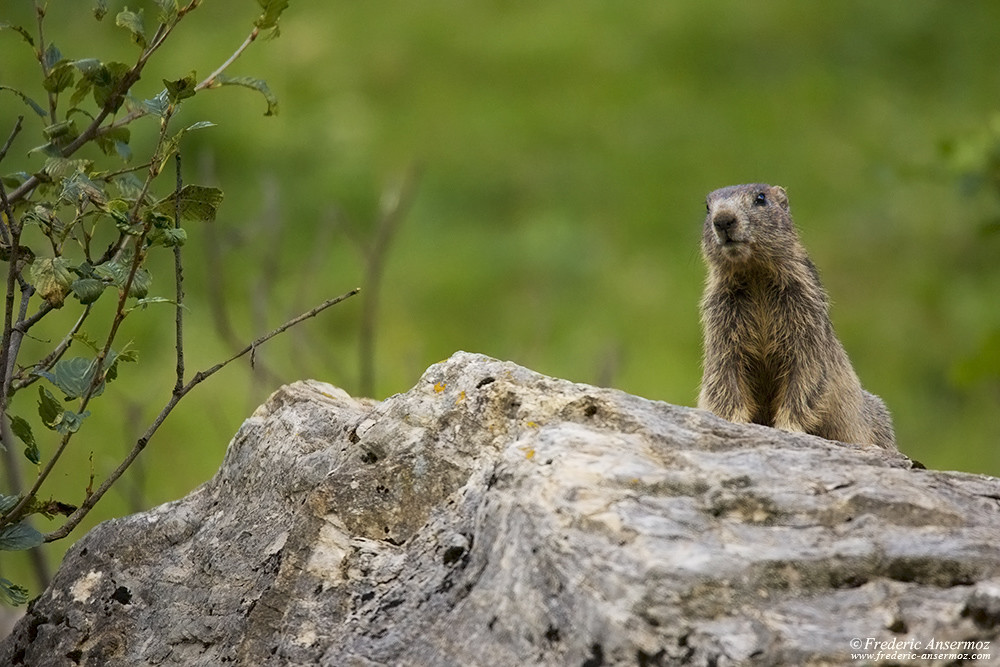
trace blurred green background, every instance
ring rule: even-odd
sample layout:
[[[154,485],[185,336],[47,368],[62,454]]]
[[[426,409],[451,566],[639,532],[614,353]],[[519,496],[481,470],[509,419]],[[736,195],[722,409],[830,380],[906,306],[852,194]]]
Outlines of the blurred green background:
[[[382,200],[417,166],[414,196],[386,257],[377,330],[374,395],[379,398],[411,388],[426,367],[461,349],[512,360],[543,373],[693,406],[700,377],[698,304],[704,273],[698,247],[706,192],[727,184],[762,181],[786,186],[800,231],[832,297],[834,323],[866,388],[881,395],[894,413],[900,449],[932,468],[1000,474],[1000,344],[998,199],[989,173],[1000,165],[1000,2],[697,2],[564,0],[481,3],[444,1],[378,2],[291,3],[277,40],[256,43],[228,72],[264,78],[280,100],[280,114],[264,118],[265,102],[252,91],[230,88],[202,93],[187,103],[179,125],[210,119],[218,127],[191,133],[183,146],[186,182],[219,185],[227,195],[216,223],[187,230],[188,372],[211,365],[232,349],[329,297],[363,284],[364,260],[356,239],[372,240]],[[155,437],[137,465],[74,535],[97,521],[182,496],[213,474],[241,421],[280,384],[309,376],[359,391],[359,329],[364,293],[260,348],[255,369],[241,362],[196,389]],[[169,397],[173,370],[172,311],[161,306],[127,323],[141,356],[99,401],[49,491],[66,502],[80,502],[92,466],[100,481]],[[138,98],[156,95],[163,79],[210,72],[240,45],[259,9],[251,0],[207,0],[180,27],[133,92]],[[69,57],[134,60],[136,49],[112,20],[121,3],[98,25],[84,3],[50,2],[45,34]],[[15,34],[0,32],[0,81],[41,98],[37,64]],[[42,159],[24,157],[40,141],[41,122],[32,116],[2,170],[38,169]],[[28,0],[3,0],[0,20],[35,27]],[[0,95],[0,134],[5,136],[23,105]],[[173,295],[166,253],[152,294]],[[156,123],[145,118],[132,127],[136,154]],[[14,412],[32,413],[35,394],[15,399]],[[72,539],[48,547],[57,558]]]

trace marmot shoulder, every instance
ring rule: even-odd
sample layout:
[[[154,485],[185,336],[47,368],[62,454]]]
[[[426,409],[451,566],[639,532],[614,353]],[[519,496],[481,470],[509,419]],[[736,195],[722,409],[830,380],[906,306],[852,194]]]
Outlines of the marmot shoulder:
[[[701,248],[709,271],[700,309],[704,336],[704,370],[698,405],[732,422],[756,423],[846,442],[896,448],[891,418],[882,400],[864,390],[830,321],[828,299],[817,270],[802,245],[790,214],[788,198],[783,188],[760,183],[725,187],[708,194]]]

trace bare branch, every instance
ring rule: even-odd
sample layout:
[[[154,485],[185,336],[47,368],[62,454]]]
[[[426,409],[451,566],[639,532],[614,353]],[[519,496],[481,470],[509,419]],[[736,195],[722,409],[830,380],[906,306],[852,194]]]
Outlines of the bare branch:
[[[361,288],[356,288],[342,295],[328,300],[308,311],[288,321],[271,332],[256,339],[228,359],[198,373],[178,391],[173,392],[169,400],[148,428],[138,440],[125,458],[108,477],[81,505],[67,520],[65,524],[58,529],[45,535],[45,541],[50,542],[63,538],[71,532],[89,512],[106,492],[124,473],[147,445],[149,441],[180,400],[196,386],[232,362],[244,356],[277,335],[358,293]],[[10,514],[18,510],[20,503]]]
[[[85,309],[71,329],[50,353],[29,367],[32,371],[43,370],[49,370],[62,356],[70,346],[74,337],[79,331],[92,310],[92,304],[88,304]],[[33,373],[23,376],[23,370],[17,381],[12,383],[12,388],[14,392],[22,389],[38,380],[40,376]]]
[[[176,365],[175,369],[176,379],[173,393],[177,394],[182,390],[184,381],[185,367],[184,363],[183,322],[184,301],[182,256],[180,244],[175,244],[173,249],[175,268],[175,331]],[[181,191],[182,187],[181,154],[179,148],[176,157],[176,177],[175,216],[174,223],[175,229],[180,227]]]
[[[34,4],[37,24],[38,38],[37,58],[41,69],[43,78],[47,78],[50,72],[45,63],[45,56],[46,50],[43,25],[46,12],[46,7],[38,4],[37,0]],[[55,123],[57,119],[56,109],[57,105],[57,97],[55,93],[49,92],[47,94],[49,104],[50,122]]]
[[[4,188],[0,181],[0,200],[3,206],[4,214],[8,219],[10,227],[10,239],[4,310],[3,330],[0,354],[0,406],[4,415],[6,414],[7,392],[11,378],[6,371],[12,360],[10,356],[13,331],[13,323],[15,288],[20,271],[20,226],[15,222],[11,212],[11,207]]]
[[[374,392],[375,362],[375,343],[380,287],[384,271],[384,262],[389,248],[415,194],[418,172],[414,166],[406,175],[398,188],[386,192],[383,196],[382,214],[377,227],[375,237],[365,253],[365,286],[367,297],[362,304],[361,327],[359,345],[360,378],[359,393],[365,396],[372,396]]]
[[[221,65],[213,72],[195,87],[196,92],[213,86],[218,76],[220,75],[255,41],[259,34],[259,29],[255,27],[250,33],[238,49]]]
[[[12,144],[17,135],[19,134],[22,128],[24,117],[23,115],[19,115],[9,136],[2,148],[0,148],[0,162],[4,159]]]

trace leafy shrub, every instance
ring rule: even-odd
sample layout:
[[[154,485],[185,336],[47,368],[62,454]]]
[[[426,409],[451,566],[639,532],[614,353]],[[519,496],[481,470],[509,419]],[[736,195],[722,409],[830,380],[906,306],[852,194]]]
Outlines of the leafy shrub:
[[[66,57],[44,31],[47,3],[34,1],[35,28],[0,23],[0,39],[22,42],[22,56],[37,59],[45,98],[38,102],[25,92],[0,82],[0,94],[17,96],[25,106],[0,149],[0,163],[4,162],[16,137],[37,117],[41,143],[27,154],[23,168],[5,173],[0,181],[0,258],[7,268],[0,364],[0,426],[10,486],[20,487],[14,441],[39,472],[28,489],[10,488],[0,495],[0,550],[25,550],[68,535],[132,463],[180,399],[210,375],[280,332],[357,292],[329,300],[253,342],[227,360],[189,376],[184,367],[184,303],[182,249],[187,238],[183,224],[213,221],[224,194],[217,188],[181,182],[181,148],[186,133],[212,127],[206,120],[176,128],[175,117],[186,100],[213,88],[232,85],[248,87],[263,95],[269,116],[277,111],[277,103],[264,81],[227,75],[226,70],[258,37],[278,34],[278,21],[289,0],[257,0],[260,11],[244,42],[212,73],[199,81],[193,73],[164,83],[164,90],[150,99],[136,99],[131,93],[151,58],[162,50],[176,27],[200,6],[200,0],[155,0],[158,17],[151,23],[143,12],[123,8],[113,17],[124,38],[133,43],[137,54],[132,63]],[[137,350],[118,341],[121,323],[159,302],[174,305],[176,370],[170,399],[115,470],[96,489],[92,480],[79,507],[54,499],[42,500],[38,493],[77,431],[86,426],[92,403],[129,363],[137,362]],[[151,296],[153,277],[148,260],[155,253],[173,253],[173,297]],[[15,392],[37,391],[37,415],[16,415],[7,413]],[[58,342],[40,359],[21,360],[22,341],[26,336]],[[43,535],[24,520],[32,514],[68,517],[57,530]],[[27,589],[0,577],[0,599],[15,605],[27,600]],[[45,329],[50,313],[70,308],[79,315],[68,330]],[[141,159],[132,153],[133,133],[154,134],[152,148]],[[97,0],[92,16],[99,22],[110,18],[107,0]],[[85,145],[96,147],[95,159],[78,157]],[[94,307],[101,300],[114,302],[114,309]],[[107,332],[97,338],[87,331]]]

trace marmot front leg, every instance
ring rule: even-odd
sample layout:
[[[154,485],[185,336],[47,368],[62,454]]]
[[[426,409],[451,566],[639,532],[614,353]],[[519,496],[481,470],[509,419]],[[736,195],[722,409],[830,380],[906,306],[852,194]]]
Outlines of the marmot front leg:
[[[753,410],[749,402],[749,392],[741,381],[734,364],[712,363],[706,360],[706,369],[698,400],[698,407],[711,412],[731,422],[738,423],[751,423]]]
[[[814,406],[819,402],[825,389],[826,380],[823,373],[816,368],[814,364],[809,364],[802,360],[795,359],[795,355],[791,355],[788,361],[790,368],[785,377],[785,382],[774,413],[774,427],[791,432],[814,433],[820,422]]]

